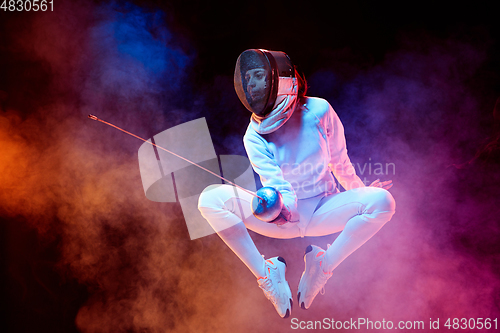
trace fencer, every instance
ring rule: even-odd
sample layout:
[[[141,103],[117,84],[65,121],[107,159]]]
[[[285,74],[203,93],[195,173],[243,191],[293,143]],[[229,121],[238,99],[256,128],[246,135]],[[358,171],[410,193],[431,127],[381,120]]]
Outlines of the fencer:
[[[292,309],[292,292],[285,278],[286,267],[285,252],[276,257],[265,259],[258,250],[249,234],[248,229],[265,236],[282,239],[312,236],[321,236],[341,232],[327,250],[311,244],[306,248],[304,257],[305,267],[298,286],[297,297],[300,307],[308,309],[335,269],[342,261],[378,232],[392,217],[395,212],[395,200],[387,190],[393,185],[391,181],[376,181],[367,187],[356,174],[348,156],[343,126],[337,114],[325,99],[306,96],[307,84],[303,76],[299,74],[288,55],[282,52],[259,49],[250,49],[241,53],[237,60],[234,76],[235,90],[242,103],[252,114],[243,141],[248,156],[254,170],[260,177],[263,186],[274,188],[282,194],[283,202],[281,214],[270,223],[259,220],[251,212],[252,195],[230,185],[210,185],[199,197],[199,211],[230,249],[237,255],[256,277],[258,284],[281,317],[288,318]],[[345,190],[341,192],[336,183],[335,177]]]

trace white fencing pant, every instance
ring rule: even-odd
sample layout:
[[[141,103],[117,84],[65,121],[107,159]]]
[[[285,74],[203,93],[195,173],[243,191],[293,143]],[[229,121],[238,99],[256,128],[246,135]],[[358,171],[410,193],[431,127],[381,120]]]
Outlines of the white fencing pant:
[[[252,195],[230,185],[211,185],[204,190],[200,197],[198,206],[201,213],[228,246],[232,249],[257,277],[262,277],[264,270],[264,261],[255,246],[248,233],[247,228],[262,235],[274,238],[287,239],[303,236],[323,236],[342,231],[337,238],[326,252],[324,270],[331,271],[336,267],[350,254],[372,237],[384,224],[390,220],[395,211],[395,202],[391,194],[384,189],[373,187],[365,187],[328,195],[323,197],[312,211],[309,223],[303,226],[302,231],[296,223],[288,223],[281,227],[274,224],[261,221],[252,214],[251,207]],[[301,214],[301,207],[307,207],[298,200],[298,209]]]

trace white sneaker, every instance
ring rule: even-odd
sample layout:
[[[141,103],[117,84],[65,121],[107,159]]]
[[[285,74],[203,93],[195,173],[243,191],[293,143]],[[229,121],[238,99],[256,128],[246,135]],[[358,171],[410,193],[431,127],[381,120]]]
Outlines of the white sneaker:
[[[305,269],[300,280],[298,290],[298,301],[302,309],[308,309],[316,296],[322,290],[322,295],[324,292],[324,287],[328,279],[332,276],[332,272],[324,272],[322,265],[325,253],[325,250],[315,245],[309,245],[306,249],[304,257],[305,265]]]
[[[283,318],[288,318],[291,312],[293,300],[292,299],[292,294],[288,283],[285,278],[286,266],[285,260],[281,257],[275,257],[265,261],[266,276],[257,280],[259,286],[263,291],[265,295],[273,304],[279,315]]]

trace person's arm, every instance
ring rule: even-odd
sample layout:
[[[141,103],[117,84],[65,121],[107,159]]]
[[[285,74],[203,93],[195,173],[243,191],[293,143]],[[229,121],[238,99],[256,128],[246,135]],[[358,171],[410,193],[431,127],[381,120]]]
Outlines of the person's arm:
[[[254,170],[260,177],[261,183],[265,186],[271,187],[280,192],[283,198],[284,208],[282,212],[288,222],[298,222],[299,218],[299,215],[297,211],[297,198],[294,190],[291,184],[285,180],[281,169],[275,160],[273,155],[267,145],[267,142],[258,134],[247,134],[244,137],[244,145],[251,163]],[[274,222],[281,225],[283,221],[278,220]]]

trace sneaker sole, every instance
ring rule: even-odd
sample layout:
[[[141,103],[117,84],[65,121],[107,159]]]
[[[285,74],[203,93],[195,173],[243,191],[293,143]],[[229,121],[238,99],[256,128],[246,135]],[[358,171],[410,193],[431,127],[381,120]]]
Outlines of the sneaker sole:
[[[308,245],[305,250],[304,255],[305,270],[304,271],[302,274],[301,279],[299,283],[299,289],[298,287],[299,291],[301,288],[300,288],[302,280],[302,276],[304,275],[307,270],[308,267],[307,266],[306,255],[311,252],[312,252],[313,248],[312,245]],[[300,300],[301,292],[298,292],[297,296],[297,300],[300,305],[301,308],[305,310],[309,309],[305,307],[305,302],[301,302]]]
[[[280,257],[277,257],[277,260],[281,262],[285,265],[285,270],[280,270],[280,274],[282,281],[285,281],[286,283],[286,287],[290,296],[289,300],[290,302],[290,309],[287,309],[286,313],[285,314],[282,318],[285,319],[289,317],[293,308],[293,299],[290,287],[289,286],[288,281],[286,281],[285,276],[287,265],[286,260],[282,257],[278,256]]]

